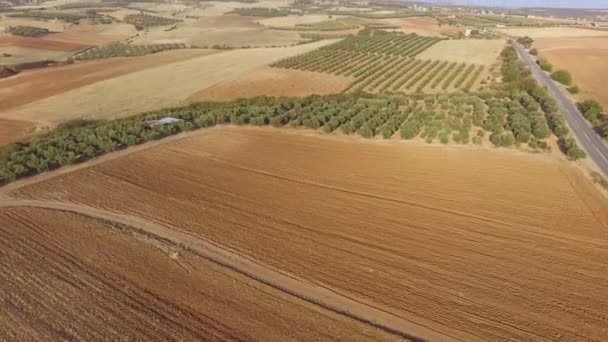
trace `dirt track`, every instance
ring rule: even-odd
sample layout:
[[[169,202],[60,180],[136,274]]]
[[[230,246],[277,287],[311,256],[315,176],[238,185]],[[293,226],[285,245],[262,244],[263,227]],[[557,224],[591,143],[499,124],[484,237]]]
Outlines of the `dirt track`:
[[[392,340],[396,337],[297,299],[187,252],[171,243],[150,235],[137,235],[124,226],[64,211],[22,208],[0,208],[0,309],[4,313],[0,325],[0,339],[5,340],[229,340],[285,340],[286,335],[295,340]],[[79,210],[91,217],[89,210]]]
[[[228,128],[213,130],[142,151],[11,191],[12,195],[24,199],[70,202],[138,217],[197,236],[342,295],[359,298],[411,322],[463,340],[599,340],[608,334],[605,289],[608,285],[607,204],[585,179],[565,162],[546,157],[508,152],[420,147],[392,142],[365,143],[346,138],[306,135],[268,129]]]
[[[318,305],[335,313],[344,315],[403,338],[415,340],[450,341],[454,339],[423,327],[413,324],[374,307],[359,299],[355,300],[341,296],[328,289],[309,284],[296,277],[277,270],[273,270],[225,249],[209,243],[173,228],[172,229],[128,215],[113,213],[98,209],[70,204],[35,201],[0,201],[0,208],[36,208],[56,210],[62,212],[74,213],[104,222],[109,222],[133,229],[139,234],[151,240],[168,242],[177,249],[185,249],[245,276],[305,301]]]

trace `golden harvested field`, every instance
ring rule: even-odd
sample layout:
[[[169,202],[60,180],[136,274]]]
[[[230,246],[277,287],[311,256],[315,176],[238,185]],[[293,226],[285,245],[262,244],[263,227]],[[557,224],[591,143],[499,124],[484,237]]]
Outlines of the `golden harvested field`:
[[[508,28],[498,28],[496,30],[512,36],[529,36],[533,38],[558,38],[581,37],[587,37],[608,36],[608,32],[604,31],[584,29],[579,28],[561,27],[535,28],[522,28],[510,27]]]
[[[57,122],[81,117],[96,118],[116,118],[140,113],[144,111],[169,107],[183,104],[187,98],[201,90],[220,82],[238,78],[244,73],[287,57],[307,52],[333,42],[332,39],[309,44],[285,48],[268,48],[235,50],[179,61],[141,70],[78,88],[13,109],[4,113],[3,117],[34,121]]]
[[[130,37],[137,35],[138,33],[134,26],[126,23],[121,23],[115,22],[110,25],[100,25],[92,24],[86,20],[77,25],[69,26],[62,32],[50,35],[43,39],[52,39],[58,41],[70,42],[91,45],[96,45],[107,44],[111,42],[124,40]]]
[[[344,340],[387,341],[395,338],[371,327],[304,302],[189,252],[178,251],[177,246],[140,235],[126,227],[77,214],[53,210],[25,208],[0,208],[0,308],[3,318],[0,322],[0,339],[17,341],[38,340],[253,340],[263,341],[294,340]]]
[[[226,101],[239,98],[254,97],[254,96],[301,97],[315,94],[319,95],[338,94],[354,81],[354,78],[312,72],[300,70],[279,69],[277,68],[263,67],[243,74],[238,79],[230,80],[218,83],[210,87],[197,92],[187,99],[187,101]]]
[[[256,22],[254,18],[235,15],[227,15],[216,17],[203,17],[197,20],[178,24],[176,29],[167,31],[165,27],[151,28],[147,32],[143,32],[133,41],[138,44],[177,43],[200,46],[226,45],[233,47],[241,47],[245,46],[256,47],[265,47],[291,45],[302,40],[296,32],[271,30]]]
[[[579,96],[586,99],[594,99],[600,102],[604,108],[608,108],[608,90],[605,85],[608,83],[608,37],[606,38],[568,38],[564,39],[552,38],[545,38],[537,40],[534,46],[538,48],[541,56],[546,58],[558,69],[565,69],[571,72],[575,84],[578,85],[581,91]]]
[[[451,62],[468,63],[483,65],[487,68],[498,62],[498,58],[506,43],[506,40],[465,39],[467,40],[444,40],[437,43],[421,53],[417,57],[421,59],[446,60]]]
[[[428,17],[412,17],[408,18],[397,18],[379,19],[374,21],[392,25],[394,25],[399,27],[398,31],[406,33],[415,33],[422,36],[441,37],[445,35],[454,33],[459,31],[458,27],[445,25],[440,27],[436,19]]]
[[[218,52],[213,50],[193,50],[179,49],[138,57],[104,59],[58,67],[48,68],[23,72],[16,76],[0,80],[0,111],[5,112],[20,106],[92,84],[138,71],[171,63],[208,55]],[[45,117],[32,117],[38,121],[43,121]]]
[[[40,49],[18,47],[12,46],[0,47],[2,54],[0,54],[0,65],[10,65],[26,63],[47,60],[64,60],[73,54],[66,51],[59,51]],[[5,53],[9,56],[4,55]]]
[[[449,148],[390,141],[369,141],[348,137],[319,135],[310,131],[229,127],[213,129],[61,175],[12,190],[11,195],[24,201],[57,201],[140,217],[208,241],[292,275],[399,318],[439,333],[447,340],[475,341],[500,340],[533,341],[601,341],[608,333],[608,296],[608,204],[585,178],[566,161],[552,157],[483,149]],[[97,243],[97,239],[83,239],[83,243]],[[100,246],[114,246],[100,241]]]

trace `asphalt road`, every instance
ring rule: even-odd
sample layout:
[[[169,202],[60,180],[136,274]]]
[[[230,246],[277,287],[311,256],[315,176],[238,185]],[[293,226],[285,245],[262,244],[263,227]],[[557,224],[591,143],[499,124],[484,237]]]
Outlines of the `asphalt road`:
[[[548,89],[549,94],[555,99],[565,117],[569,127],[576,137],[578,141],[587,154],[596,164],[605,176],[608,177],[608,148],[602,140],[593,130],[578,109],[561,91],[551,78],[544,72],[540,68],[532,56],[518,43],[513,44],[518,53],[520,58],[528,67],[537,81]]]

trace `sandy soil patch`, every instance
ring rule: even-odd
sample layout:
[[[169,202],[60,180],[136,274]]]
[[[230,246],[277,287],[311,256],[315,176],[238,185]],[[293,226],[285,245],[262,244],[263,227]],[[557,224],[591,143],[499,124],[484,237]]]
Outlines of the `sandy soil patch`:
[[[553,158],[507,151],[454,149],[438,146],[418,146],[401,142],[375,142],[282,130],[243,128],[226,128],[211,130],[22,188],[12,194],[17,197],[70,202],[143,217],[199,236],[347,296],[364,298],[383,310],[461,340],[544,340],[560,336],[564,340],[601,340],[608,332],[608,325],[604,317],[608,299],[604,294],[608,283],[605,260],[608,256],[607,204],[584,177],[567,162]]]
[[[16,76],[0,80],[0,112],[4,112],[22,105],[40,100],[88,85],[142,70],[166,64],[208,55],[216,51],[210,50],[175,50],[139,57],[106,59],[58,67],[23,72]],[[42,117],[33,117],[34,120],[46,120]]]
[[[438,42],[417,56],[420,59],[434,59],[456,62],[463,62],[489,66],[497,62],[497,60],[507,41],[501,40],[465,39],[467,40],[446,40]]]
[[[166,28],[153,28],[145,32],[140,33],[139,37],[133,39],[134,43],[143,44],[168,43],[181,43],[189,45],[203,46],[224,45],[235,47],[249,46],[252,47],[265,47],[291,45],[302,40],[296,32],[274,30],[270,30],[255,22],[253,18],[234,15],[228,15],[217,17],[204,17],[197,20],[179,24],[176,29],[166,31]]]
[[[608,89],[605,87],[608,82],[608,38],[587,38],[583,39],[566,39],[562,41],[551,39],[545,39],[540,41],[537,45],[540,51],[540,55],[546,58],[558,69],[565,69],[571,72],[575,84],[579,86],[581,92],[578,97],[586,99],[594,99],[600,102],[604,108],[608,108]]]
[[[43,209],[12,208],[0,210],[0,242],[3,247],[0,268],[1,307],[4,319],[0,320],[0,338],[4,340],[55,340],[59,339],[108,340],[206,340],[210,339],[276,341],[288,336],[298,340],[392,340],[390,336],[363,324],[313,306],[190,253],[174,250],[175,246],[121,231],[122,227],[76,214]]]
[[[0,119],[0,146],[20,141],[27,138],[32,134],[34,130],[36,125],[34,123],[22,121]]]
[[[6,112],[6,117],[37,121],[41,120],[54,122],[81,117],[98,118],[113,118],[131,115],[150,110],[179,105],[191,95],[216,83],[239,78],[243,73],[291,56],[301,54],[334,42],[331,39],[314,43],[286,48],[268,49],[249,49],[228,51],[217,54],[195,58],[151,68],[83,87],[32,103],[28,105]]]
[[[500,28],[495,30],[514,36],[529,36],[533,38],[547,38],[554,37],[558,38],[579,37],[604,36],[608,36],[608,32],[576,28],[562,27],[551,27],[547,28]]]
[[[339,93],[349,85],[355,79],[344,77],[298,70],[292,70],[264,67],[245,74],[237,79],[218,83],[208,88],[202,90],[188,98],[187,101],[224,101],[238,98],[251,97],[263,95],[270,96],[293,96],[300,97],[315,94],[323,95]]]

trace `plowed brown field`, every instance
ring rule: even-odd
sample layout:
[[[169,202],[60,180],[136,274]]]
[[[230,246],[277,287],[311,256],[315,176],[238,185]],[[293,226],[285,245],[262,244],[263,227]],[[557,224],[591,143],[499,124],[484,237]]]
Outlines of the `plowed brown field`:
[[[214,129],[14,190],[12,197],[70,202],[141,217],[187,232],[346,296],[371,302],[375,307],[415,323],[465,341],[489,340],[548,341],[600,341],[608,335],[608,262],[608,204],[579,173],[566,162],[555,158],[504,151],[476,150],[414,145],[400,142],[363,142],[349,137],[315,136],[297,131],[229,127]],[[78,240],[92,244],[96,239]]]
[[[243,341],[330,340],[391,340],[396,339],[378,330],[306,303],[189,253],[179,254],[164,242],[138,238],[117,226],[75,214],[43,209],[0,209],[0,308],[2,315],[0,322],[0,339],[17,341],[36,340],[239,340]]]
[[[26,71],[15,77],[0,80],[0,111],[5,111],[29,103],[91,84],[153,67],[207,55],[216,52],[213,50],[174,50],[140,57],[107,59],[33,71]],[[39,120],[44,121],[45,117],[38,117]]]

